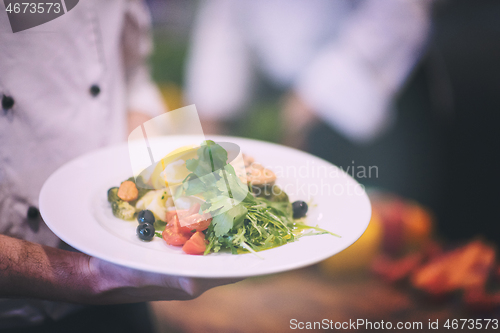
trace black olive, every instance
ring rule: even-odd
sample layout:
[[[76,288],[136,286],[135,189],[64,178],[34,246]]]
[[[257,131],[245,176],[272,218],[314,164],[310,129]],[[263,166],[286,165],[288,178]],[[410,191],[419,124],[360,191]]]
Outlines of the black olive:
[[[142,240],[149,241],[154,238],[155,232],[155,230],[154,225],[146,222],[138,225],[137,229],[137,233],[138,237]]]
[[[155,218],[153,213],[149,210],[143,210],[138,213],[137,219],[140,224],[145,223],[155,224]]]
[[[305,216],[308,210],[308,205],[303,201],[296,201],[292,203],[293,213],[293,217],[294,219],[301,218]]]

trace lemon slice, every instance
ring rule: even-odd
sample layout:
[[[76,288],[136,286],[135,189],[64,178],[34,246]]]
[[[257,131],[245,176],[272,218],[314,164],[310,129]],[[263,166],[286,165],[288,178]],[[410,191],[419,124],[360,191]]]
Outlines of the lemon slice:
[[[186,167],[186,160],[198,157],[197,156],[197,146],[193,145],[181,147],[169,153],[157,163],[155,168],[151,175],[151,183],[154,188],[159,189],[180,184],[187,176],[190,172]]]

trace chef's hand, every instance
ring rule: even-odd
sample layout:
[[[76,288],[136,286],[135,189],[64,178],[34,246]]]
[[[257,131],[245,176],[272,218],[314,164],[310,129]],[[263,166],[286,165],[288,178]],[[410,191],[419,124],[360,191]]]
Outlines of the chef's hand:
[[[90,257],[88,263],[88,273],[94,281],[95,289],[95,302],[100,304],[115,303],[123,303],[147,301],[162,300],[186,300],[196,298],[204,292],[215,287],[236,282],[243,279],[211,279],[193,278],[151,273],[119,266],[96,258]]]
[[[239,279],[200,279],[150,273],[119,266],[84,254],[41,245],[10,237],[0,234],[0,298],[12,297],[33,298],[56,301],[85,304],[111,304],[161,300],[183,300],[195,298],[210,288],[235,282]]]

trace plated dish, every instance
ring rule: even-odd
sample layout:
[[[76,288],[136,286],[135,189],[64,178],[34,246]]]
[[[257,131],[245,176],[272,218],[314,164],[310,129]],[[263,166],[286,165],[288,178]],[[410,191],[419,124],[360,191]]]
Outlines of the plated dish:
[[[108,189],[107,195],[113,215],[117,218],[137,224],[136,234],[141,241],[150,242],[157,236],[172,246],[181,246],[184,253],[194,255],[206,255],[225,251],[233,254],[252,253],[258,257],[257,251],[262,251],[296,241],[301,237],[324,234],[341,237],[324,229],[304,223],[308,208],[307,202],[299,200],[292,203],[285,191],[275,184],[277,177],[273,171],[256,162],[252,157],[242,154],[238,146],[232,143],[217,143],[211,140],[205,140],[198,146],[186,146],[169,153],[158,161],[135,176],[123,181],[119,186]]]
[[[107,195],[108,189],[117,186],[132,175],[127,145],[114,146],[90,153],[74,160],[63,166],[48,179],[40,193],[40,210],[45,221],[55,234],[70,245],[83,252],[117,264],[153,272],[198,277],[243,277],[275,273],[310,265],[328,257],[346,248],[361,236],[370,221],[371,209],[368,197],[354,180],[334,166],[314,156],[283,146],[247,139],[228,137],[210,137],[217,142],[230,142],[239,146],[242,150],[276,175],[276,185],[285,190],[292,202],[300,200],[312,203],[307,214],[307,225],[342,236],[338,238],[328,233],[300,238],[296,241],[258,252],[258,256],[250,252],[228,249],[203,256],[187,256],[181,247],[169,246],[163,239],[156,237],[151,241],[144,242],[136,236],[137,222],[133,223],[116,218],[113,214]],[[184,146],[185,137],[174,136],[165,139],[164,144],[174,150]],[[68,183],[81,198],[77,201],[67,194]]]

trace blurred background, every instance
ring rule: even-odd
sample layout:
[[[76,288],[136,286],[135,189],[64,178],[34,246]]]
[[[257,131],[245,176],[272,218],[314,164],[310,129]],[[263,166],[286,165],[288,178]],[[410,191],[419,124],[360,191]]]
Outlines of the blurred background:
[[[152,73],[170,110],[194,103],[198,109],[206,133],[233,135],[286,144],[309,152],[344,168],[351,166],[377,166],[377,176],[354,175],[369,191],[373,207],[373,215],[368,229],[359,241],[343,252],[315,266],[282,274],[248,279],[235,285],[217,288],[192,301],[151,303],[158,332],[222,332],[289,331],[291,318],[303,322],[329,319],[342,322],[355,319],[422,322],[460,318],[500,318],[500,270],[497,259],[500,236],[499,186],[500,106],[500,3],[494,0],[406,1],[241,1],[147,0],[152,13],[155,48],[151,58]]]

